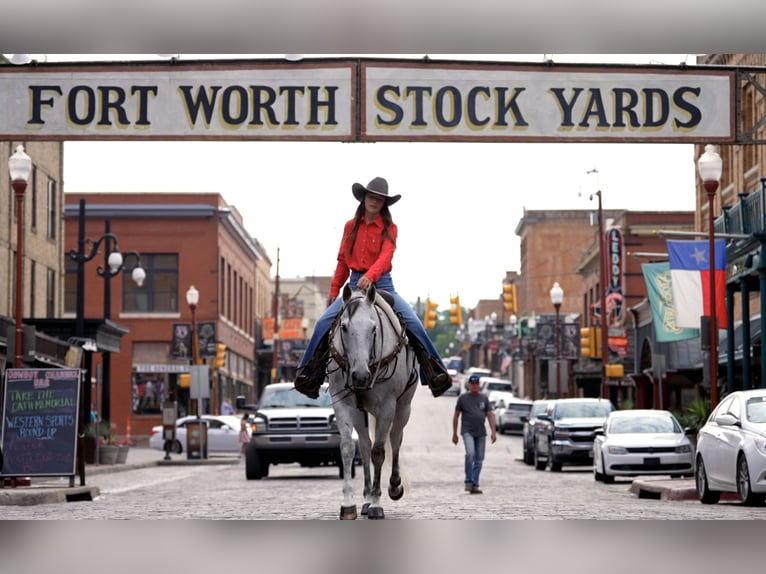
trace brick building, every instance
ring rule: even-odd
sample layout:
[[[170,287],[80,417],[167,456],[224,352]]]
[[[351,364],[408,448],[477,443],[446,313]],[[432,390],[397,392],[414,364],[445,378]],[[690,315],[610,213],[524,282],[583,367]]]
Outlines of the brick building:
[[[189,373],[192,312],[186,301],[186,292],[193,284],[200,293],[195,315],[202,359],[210,356],[217,341],[227,346],[225,367],[212,373],[213,390],[207,410],[217,412],[222,400],[242,395],[254,401],[261,385],[268,383],[268,364],[259,368],[255,359],[260,320],[271,315],[272,299],[270,275],[271,261],[260,243],[245,230],[242,216],[218,194],[150,193],[67,193],[64,212],[66,220],[65,247],[67,252],[78,247],[79,200],[85,199],[85,235],[88,253],[105,233],[107,220],[124,256],[125,270],[108,281],[111,298],[111,320],[128,331],[122,338],[119,353],[111,354],[110,385],[111,423],[116,423],[118,434],[123,434],[130,419],[132,435],[147,436],[154,425],[161,424],[161,410],[172,388],[178,392],[179,416],[189,408],[189,390],[180,387],[181,373]],[[97,272],[106,265],[102,245],[99,256],[85,264],[85,318],[105,317],[104,298],[107,280]],[[77,263],[67,257],[64,318],[74,318],[76,311]],[[147,276],[141,288],[133,282],[130,271],[138,261],[127,253],[137,251]],[[94,353],[94,374],[102,360],[102,353]],[[98,386],[91,389],[94,399],[100,395]]]

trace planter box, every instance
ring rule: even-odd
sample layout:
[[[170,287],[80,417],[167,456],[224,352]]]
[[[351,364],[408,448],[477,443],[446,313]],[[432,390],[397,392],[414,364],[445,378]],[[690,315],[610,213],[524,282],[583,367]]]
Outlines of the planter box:
[[[115,445],[99,445],[98,449],[99,457],[99,464],[116,464],[119,448],[119,447]]]
[[[130,446],[118,446],[118,450],[116,460],[116,464],[125,464],[127,459],[128,453],[130,449]]]

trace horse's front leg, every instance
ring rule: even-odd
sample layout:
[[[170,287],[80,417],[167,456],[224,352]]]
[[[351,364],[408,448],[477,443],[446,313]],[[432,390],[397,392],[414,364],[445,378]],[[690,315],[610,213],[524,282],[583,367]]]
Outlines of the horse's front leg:
[[[373,479],[368,516],[369,519],[381,519],[385,518],[383,509],[380,504],[382,471],[385,458],[386,441],[390,427],[390,421],[376,420],[375,439],[372,448],[371,457],[373,468]]]
[[[357,518],[357,508],[354,502],[354,492],[352,479],[353,469],[353,461],[355,448],[352,433],[352,426],[350,420],[339,421],[340,445],[341,457],[343,472],[343,485],[342,490],[343,498],[340,513],[340,520],[353,520]]]

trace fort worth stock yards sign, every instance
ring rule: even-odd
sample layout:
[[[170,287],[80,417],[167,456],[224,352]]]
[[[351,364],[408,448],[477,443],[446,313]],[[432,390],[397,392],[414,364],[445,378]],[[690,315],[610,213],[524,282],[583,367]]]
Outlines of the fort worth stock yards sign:
[[[234,140],[422,141],[691,142],[732,142],[735,138],[735,74],[732,70],[657,66],[633,67],[504,63],[329,58],[290,63],[274,60],[164,62],[92,64],[40,64],[22,67],[0,66],[0,139],[78,140],[225,139]]]

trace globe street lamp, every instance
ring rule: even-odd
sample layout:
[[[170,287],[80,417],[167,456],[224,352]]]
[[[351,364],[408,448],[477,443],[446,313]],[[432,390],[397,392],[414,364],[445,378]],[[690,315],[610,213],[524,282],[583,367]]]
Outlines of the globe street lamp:
[[[556,398],[561,398],[561,384],[560,361],[560,308],[563,301],[564,293],[558,282],[554,282],[553,286],[550,291],[550,295],[551,301],[555,308],[556,316],[556,321],[555,326],[556,330],[555,335],[555,349],[556,371]]]
[[[126,268],[123,257],[118,248],[116,237],[111,234],[110,220],[105,222],[104,247],[104,265],[97,268],[97,273],[104,278],[104,308],[103,315],[105,320],[111,319],[111,291],[110,280]],[[103,390],[101,401],[101,416],[103,421],[111,421],[111,352],[105,350],[102,354],[103,382],[102,386]],[[141,265],[139,252],[134,251],[126,252],[126,257],[131,256],[136,259],[136,263],[132,270],[131,277],[138,287],[142,286],[147,275]]]
[[[83,341],[85,336],[85,263],[95,258],[104,243],[104,266],[98,268],[97,273],[105,278],[104,293],[104,319],[111,319],[111,297],[109,279],[123,269],[123,257],[118,248],[118,238],[110,232],[110,223],[106,221],[104,234],[94,242],[85,237],[86,203],[85,199],[80,199],[78,218],[78,247],[69,251],[68,258],[77,263],[77,278],[75,324],[75,335],[79,341]],[[103,391],[101,417],[103,421],[109,422],[111,398],[110,393],[110,352],[104,352],[102,358],[103,376]],[[86,361],[86,381],[83,394],[83,424],[87,427],[87,418],[91,414],[85,410],[91,408],[90,355],[93,349],[89,350],[83,347],[88,353]],[[140,264],[140,259],[133,271],[133,280],[141,286],[146,275]],[[130,252],[138,257],[137,252]],[[86,249],[90,244],[90,251]]]
[[[715,275],[715,241],[714,218],[714,207],[715,195],[718,188],[722,172],[722,159],[716,151],[716,147],[711,144],[705,145],[705,151],[698,160],[698,169],[708,200],[708,228],[709,250],[709,278],[710,340],[710,373],[711,395],[711,410],[718,405],[718,376],[717,372],[718,354],[718,334],[716,304]]]
[[[198,342],[195,312],[199,301],[199,292],[192,284],[186,292],[187,304],[191,312],[191,335],[192,339],[191,343],[192,347],[192,365],[198,364]]]
[[[23,335],[22,315],[23,310],[23,200],[32,166],[31,158],[24,151],[23,145],[18,145],[15,152],[9,159],[8,164],[12,187],[14,191],[16,202],[17,232],[16,252],[15,301],[15,345],[14,352],[15,356],[14,367],[19,369],[22,365],[23,351],[22,347]]]

